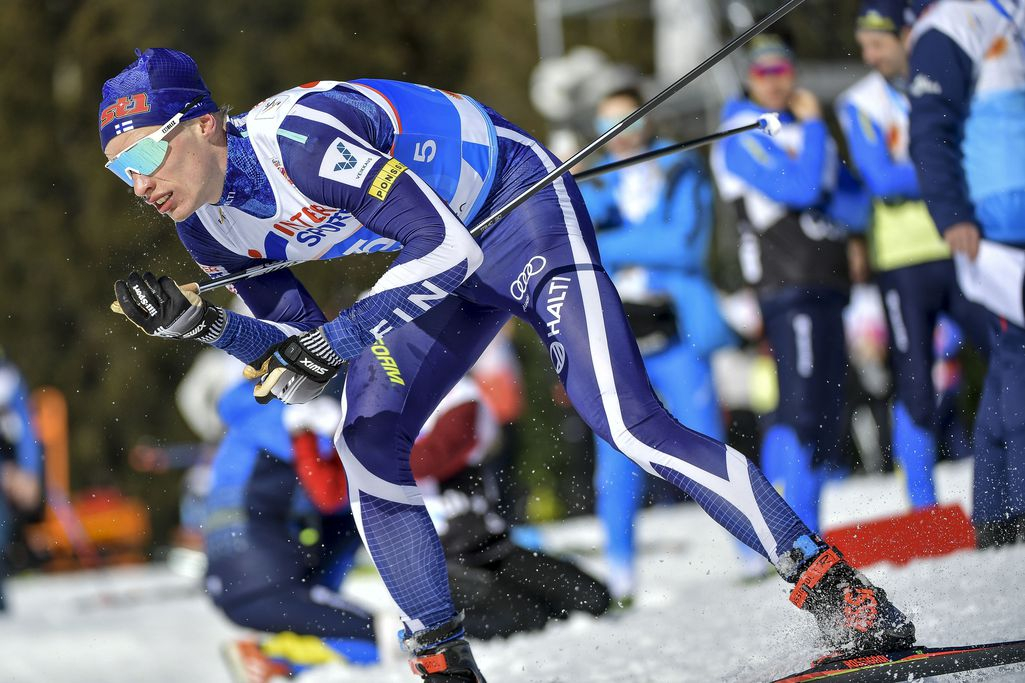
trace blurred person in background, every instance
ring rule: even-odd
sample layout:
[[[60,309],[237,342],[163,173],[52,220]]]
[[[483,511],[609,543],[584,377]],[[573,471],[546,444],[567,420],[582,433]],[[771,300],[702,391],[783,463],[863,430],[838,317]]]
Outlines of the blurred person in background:
[[[485,464],[494,454],[500,426],[475,380],[468,374],[446,395],[424,425],[412,448],[410,465],[443,546],[449,575],[449,582],[456,608],[465,613],[464,626],[469,637],[485,639],[541,629],[552,619],[563,619],[578,611],[598,616],[606,612],[612,600],[604,585],[567,560],[560,559],[539,550],[523,548],[513,541],[508,523],[497,511],[498,494],[496,476]],[[318,461],[304,456],[303,465],[341,501],[347,501],[346,472],[334,448],[320,449]],[[324,422],[324,414],[333,414],[340,421],[342,412],[337,407],[317,417]]]
[[[890,342],[889,356],[895,384],[893,454],[905,476],[910,504],[916,508],[937,504],[932,472],[937,458],[940,394],[933,382],[933,367],[936,360],[934,334],[941,315],[946,313],[984,349],[987,342],[983,309],[967,300],[959,288],[949,248],[940,236],[925,206],[909,151],[909,105],[906,94],[909,63],[903,41],[909,29],[906,25],[907,0],[864,0],[860,6],[856,34],[864,62],[875,70],[841,95],[836,106],[854,164],[874,198],[874,208],[871,232],[871,261],[877,275],[887,314]]]
[[[796,85],[795,62],[789,47],[778,36],[762,35],[750,43],[746,97],[726,103],[721,121],[723,130],[748,123],[767,112],[780,112],[783,128],[775,137],[750,132],[727,139],[713,149],[713,167],[722,198],[736,205],[741,233],[740,260],[745,280],[757,288],[764,329],[778,367],[779,403],[763,444],[762,464],[767,477],[782,484],[783,497],[808,526],[818,530],[821,489],[829,469],[838,467],[844,410],[844,386],[847,368],[842,316],[849,297],[848,228],[862,228],[868,209],[849,176],[845,177],[816,96]]]
[[[1025,290],[1025,82],[1025,4],[1019,1],[965,2],[917,0],[916,5],[926,8],[915,23],[909,37],[910,63],[910,151],[918,172],[919,187],[937,228],[953,253],[964,295],[986,307],[990,334],[989,363],[974,427],[975,464],[973,490],[973,522],[979,548],[1025,541],[1025,361],[1025,316],[1022,309]]]
[[[688,151],[628,167],[580,185],[582,193],[596,230],[602,261],[615,283],[638,343],[652,387],[668,410],[690,428],[722,441],[725,436],[710,365],[712,352],[733,341],[733,336],[719,312],[716,293],[708,273],[708,255],[714,224],[712,184],[699,154]],[[605,532],[609,587],[620,605],[629,604],[636,589],[635,562],[635,522],[649,482],[640,468],[601,438],[596,438],[596,511]],[[670,144],[656,138],[646,118],[609,141],[603,164],[624,159]],[[595,129],[604,133],[644,103],[639,89],[633,87],[609,93],[596,107]]]
[[[222,650],[236,680],[246,683],[259,683],[273,674],[294,673],[309,665],[344,661],[358,666],[380,661],[373,614],[339,595],[339,589],[361,543],[347,505],[338,500],[329,482],[307,475],[309,467],[302,464],[309,451],[294,448],[290,432],[306,431],[318,414],[331,418],[333,401],[326,397],[305,406],[261,405],[252,400],[252,384],[237,381],[218,398],[217,411],[227,429],[212,463],[202,532],[207,561],[206,591],[214,603],[234,624],[272,634],[261,641],[248,638],[228,642]],[[242,366],[229,357],[237,378]],[[332,431],[336,422],[317,431]]]
[[[11,539],[11,533],[18,516],[35,512],[42,503],[42,482],[43,474],[42,451],[33,428],[28,405],[28,389],[17,367],[8,360],[0,348],[0,612],[6,611],[3,586],[7,571],[5,554],[7,546]]]
[[[814,617],[827,640],[852,652],[905,647],[914,641],[914,625],[878,588],[803,523],[756,467],[734,448],[682,426],[656,399],[614,286],[601,264],[592,226],[575,182],[563,175],[475,239],[465,226],[511,202],[557,167],[559,161],[524,131],[470,97],[414,84],[377,79],[307,83],[270,97],[246,114],[229,117],[215,104],[192,59],[179,51],[152,47],[103,85],[97,126],[108,169],[159,214],[172,218],[183,244],[208,274],[228,273],[271,262],[333,258],[379,250],[402,250],[369,294],[329,321],[296,276],[287,269],[236,282],[235,287],[257,318],[244,317],[203,300],[194,288],[180,289],[171,278],[136,272],[116,282],[113,309],[151,336],[211,344],[248,363],[246,375],[260,380],[253,392],[262,401],[307,402],[322,393],[330,378],[348,363],[343,420],[335,441],[349,478],[350,500],[360,533],[403,617],[405,643],[413,669],[425,680],[483,682],[449,591],[444,552],[407,462],[420,427],[511,315],[525,319],[543,341],[571,400],[590,427],[644,468],[693,496],[718,523],[774,564],[783,579],[794,584],[791,601]],[[872,608],[857,625],[842,616],[853,591],[871,598]],[[371,350],[383,336],[388,339],[388,362]]]

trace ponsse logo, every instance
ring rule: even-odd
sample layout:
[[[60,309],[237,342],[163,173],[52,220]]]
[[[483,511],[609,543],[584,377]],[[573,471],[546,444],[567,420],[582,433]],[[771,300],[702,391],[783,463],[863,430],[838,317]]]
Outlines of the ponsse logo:
[[[329,220],[339,212],[337,210],[315,204],[311,204],[285,221],[280,221],[271,226],[277,231],[309,247],[315,246],[328,234],[340,232],[345,229],[345,225],[335,225]]]

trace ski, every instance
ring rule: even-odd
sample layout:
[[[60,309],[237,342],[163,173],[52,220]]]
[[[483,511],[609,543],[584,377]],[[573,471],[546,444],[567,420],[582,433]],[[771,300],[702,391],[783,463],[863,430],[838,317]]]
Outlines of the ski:
[[[936,648],[917,646],[907,650],[845,658],[833,658],[807,670],[777,679],[772,683],[802,683],[810,681],[838,681],[842,683],[877,683],[898,681],[980,669],[1016,663],[1025,662],[1025,640],[976,645]]]

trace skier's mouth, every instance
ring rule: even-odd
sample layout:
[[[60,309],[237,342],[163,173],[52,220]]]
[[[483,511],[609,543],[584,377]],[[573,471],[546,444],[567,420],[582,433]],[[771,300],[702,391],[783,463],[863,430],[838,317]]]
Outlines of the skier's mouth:
[[[170,200],[174,192],[170,192],[151,202],[156,208],[159,213],[166,213],[170,208],[169,200]]]

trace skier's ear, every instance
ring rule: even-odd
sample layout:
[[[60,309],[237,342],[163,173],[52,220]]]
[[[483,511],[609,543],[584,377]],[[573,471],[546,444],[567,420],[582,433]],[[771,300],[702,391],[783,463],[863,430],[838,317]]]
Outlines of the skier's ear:
[[[219,111],[214,113],[208,113],[196,118],[198,130],[203,138],[213,138],[219,131],[223,131],[222,115]]]

